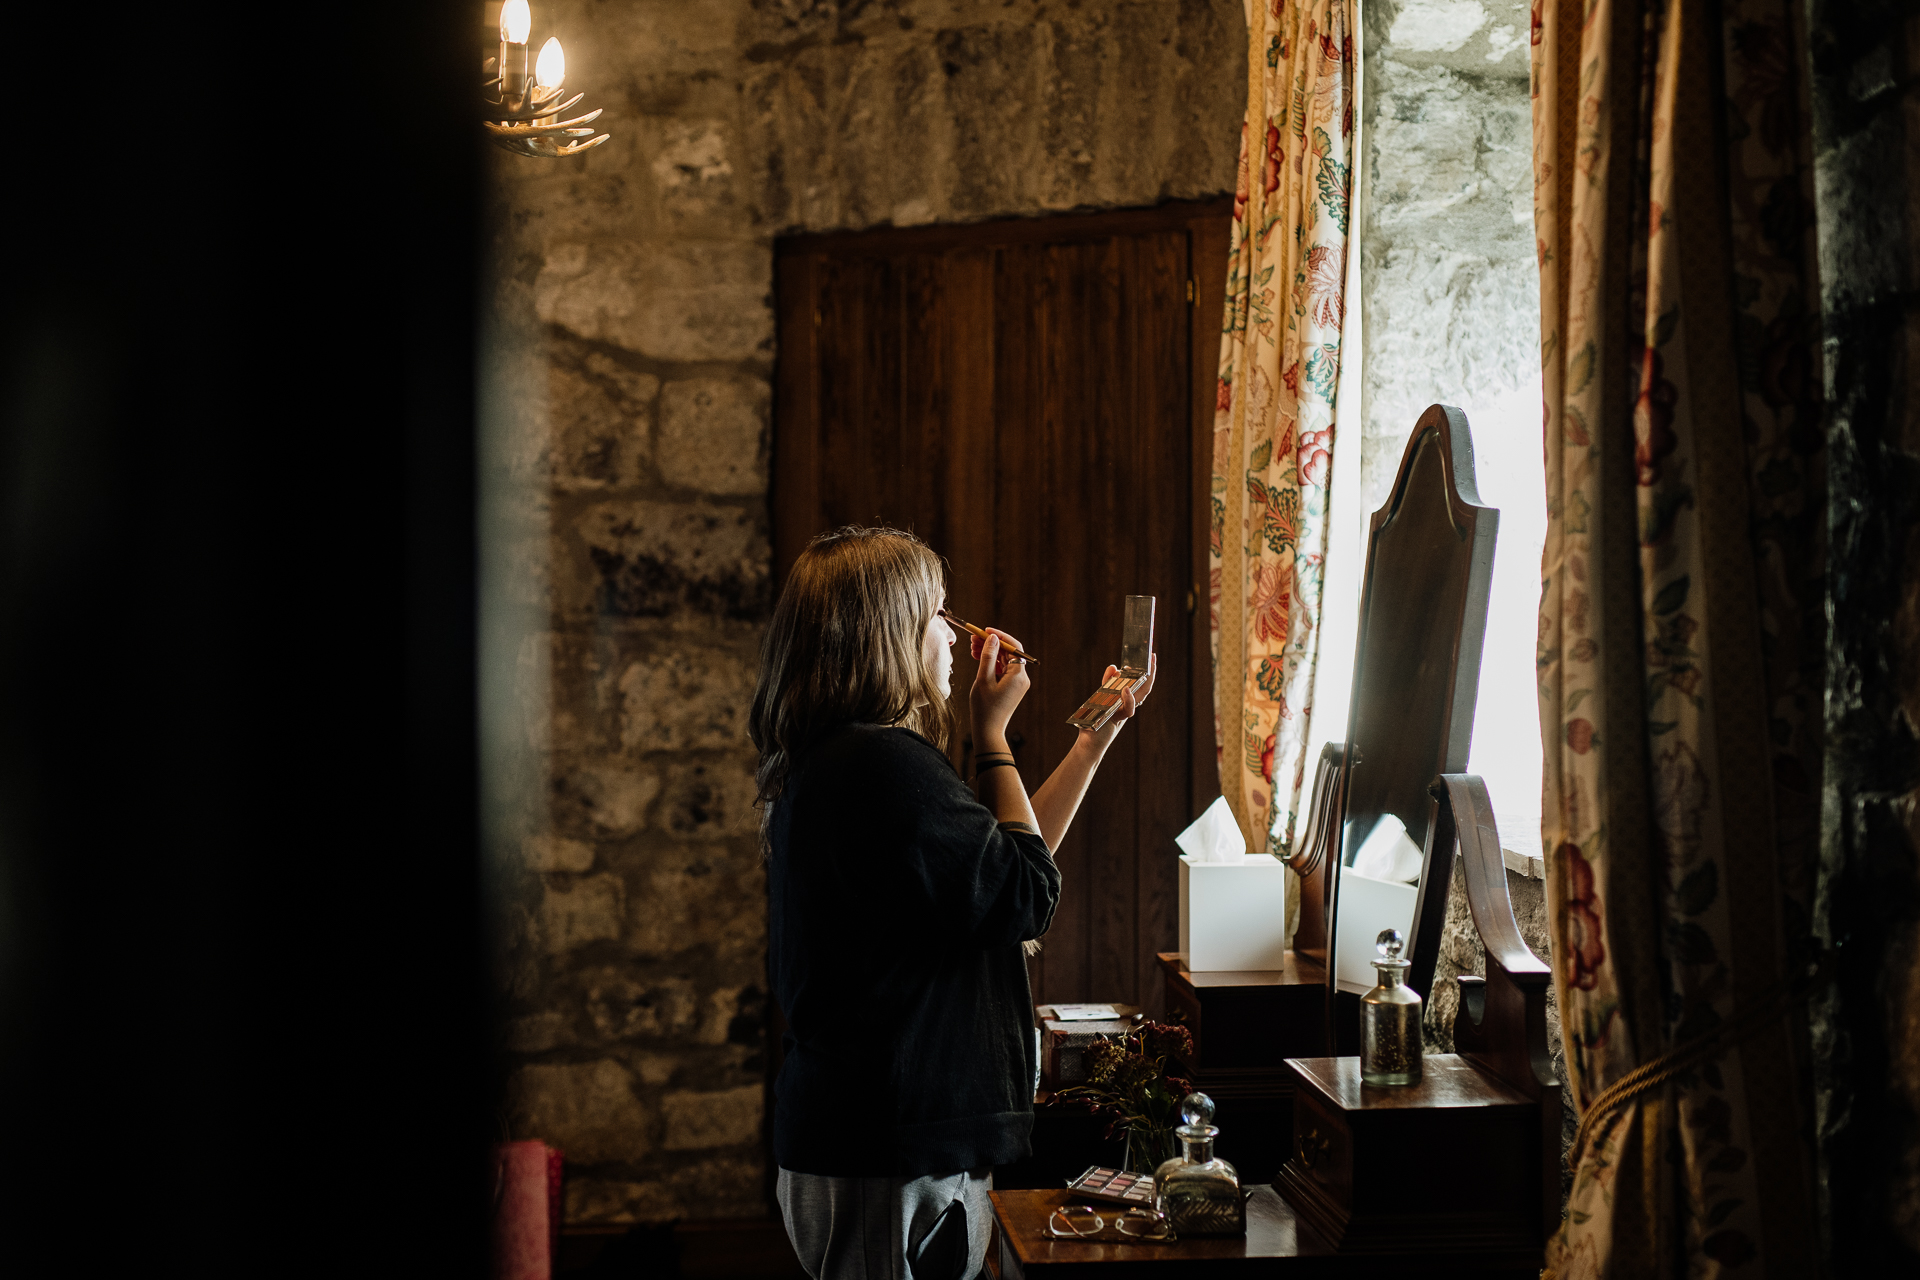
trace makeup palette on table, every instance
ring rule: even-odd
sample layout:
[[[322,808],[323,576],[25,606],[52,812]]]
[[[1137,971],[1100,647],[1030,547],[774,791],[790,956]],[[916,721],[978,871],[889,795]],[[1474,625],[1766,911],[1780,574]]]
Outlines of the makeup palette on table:
[[[1132,1207],[1151,1207],[1154,1202],[1154,1179],[1152,1174],[1137,1174],[1094,1165],[1070,1182],[1066,1186],[1070,1195]]]

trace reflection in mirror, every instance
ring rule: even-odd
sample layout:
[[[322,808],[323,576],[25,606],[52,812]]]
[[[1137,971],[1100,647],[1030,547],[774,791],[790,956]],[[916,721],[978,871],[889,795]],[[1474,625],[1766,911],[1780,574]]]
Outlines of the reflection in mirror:
[[[1420,886],[1431,801],[1427,788],[1439,774],[1463,771],[1468,757],[1499,512],[1479,504],[1468,423],[1458,409],[1435,405],[1423,414],[1410,437],[1388,501],[1371,519],[1349,718],[1337,875],[1328,887],[1335,991],[1328,1000],[1336,1053],[1355,1036],[1354,1018],[1337,1011],[1374,986],[1373,940],[1383,928],[1397,928],[1410,940],[1411,979],[1430,974],[1445,902],[1444,888],[1421,899]]]

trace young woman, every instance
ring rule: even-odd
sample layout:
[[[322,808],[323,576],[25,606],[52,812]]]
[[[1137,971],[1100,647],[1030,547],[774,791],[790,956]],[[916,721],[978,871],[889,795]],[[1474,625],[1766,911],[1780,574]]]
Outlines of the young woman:
[[[945,621],[943,564],[917,537],[891,529],[848,528],[817,537],[798,559],[775,611],[751,713],[769,868],[772,980],[789,1025],[774,1117],[779,1202],[798,1257],[815,1280],[972,1280],[985,1259],[991,1168],[1028,1154],[1036,1066],[1025,952],[1048,930],[1061,885],[1050,851],[1059,845],[1105,752],[1152,687],[1151,675],[1100,733],[1081,733],[1062,763],[1030,799],[1013,764],[1005,728],[1031,682],[1023,664],[1002,654],[1020,642],[1000,631],[970,645],[979,663],[970,693],[978,798],[945,758],[954,632]]]

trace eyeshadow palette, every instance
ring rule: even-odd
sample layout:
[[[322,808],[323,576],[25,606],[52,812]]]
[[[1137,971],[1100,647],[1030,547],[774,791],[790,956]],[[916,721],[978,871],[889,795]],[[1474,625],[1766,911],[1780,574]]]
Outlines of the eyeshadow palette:
[[[1151,669],[1155,598],[1150,596],[1126,596],[1123,626],[1122,657],[1115,674],[1104,682],[1079,708],[1067,722],[1076,728],[1096,731],[1104,727],[1123,703],[1123,692],[1147,677]]]
[[[1066,1185],[1070,1195],[1133,1207],[1151,1207],[1154,1202],[1154,1177],[1150,1174],[1135,1174],[1094,1165]]]

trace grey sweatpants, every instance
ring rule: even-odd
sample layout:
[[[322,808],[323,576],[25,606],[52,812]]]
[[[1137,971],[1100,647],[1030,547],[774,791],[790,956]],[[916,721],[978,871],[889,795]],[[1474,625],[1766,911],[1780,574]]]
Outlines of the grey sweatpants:
[[[930,1176],[915,1179],[835,1177],[795,1172],[779,1169],[776,1193],[788,1233],[802,1266],[814,1280],[972,1280],[982,1271],[990,1230],[991,1171]]]

